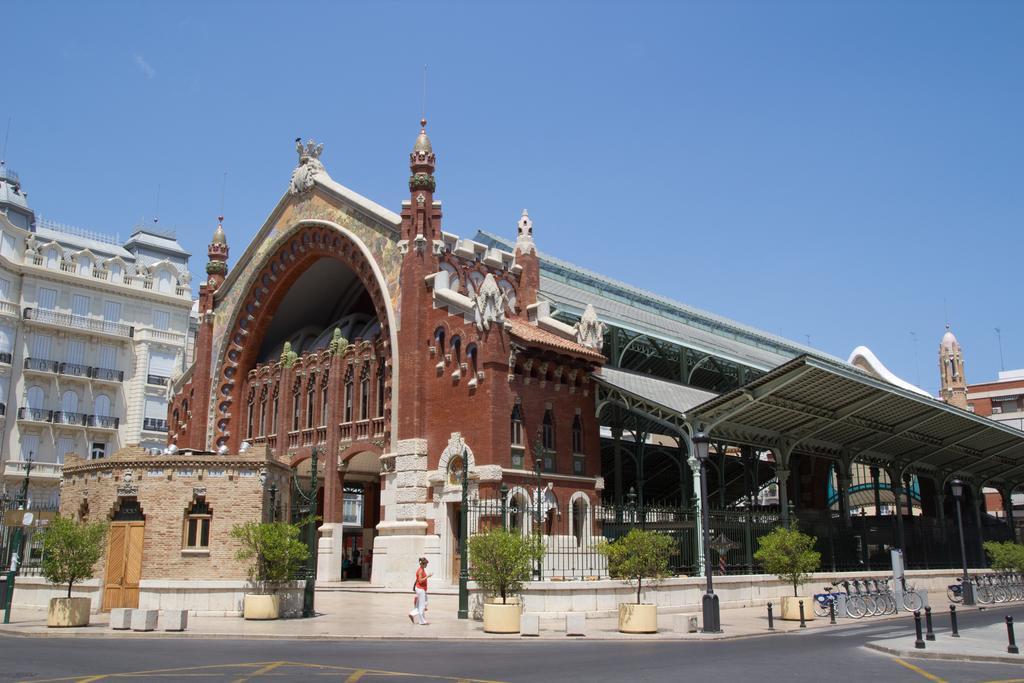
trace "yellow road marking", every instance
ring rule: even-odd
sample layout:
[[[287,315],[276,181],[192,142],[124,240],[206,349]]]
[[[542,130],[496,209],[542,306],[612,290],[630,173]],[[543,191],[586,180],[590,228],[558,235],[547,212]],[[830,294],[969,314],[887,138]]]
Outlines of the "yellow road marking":
[[[360,669],[355,671],[346,679],[345,683],[356,683],[362,679],[364,675],[368,672],[366,669]]]
[[[266,674],[287,663],[284,661],[275,661],[267,664],[251,673],[235,679],[232,683],[244,683],[252,678]]]
[[[78,675],[46,679],[35,679],[24,683],[58,683],[66,681],[73,681],[77,683],[89,683],[102,680],[109,677],[120,677],[146,675],[173,674],[180,672],[208,670],[230,668],[254,668],[267,665],[272,662],[246,662],[244,663],[233,663],[174,668],[166,668],[133,672],[123,672],[93,675]]]
[[[895,662],[908,669],[915,672],[923,677],[936,683],[946,683],[945,680],[935,675],[928,672],[923,669],[900,658],[894,658]]]
[[[981,683],[1024,683],[1024,679],[1019,678],[1015,679],[1006,679],[986,681]]]

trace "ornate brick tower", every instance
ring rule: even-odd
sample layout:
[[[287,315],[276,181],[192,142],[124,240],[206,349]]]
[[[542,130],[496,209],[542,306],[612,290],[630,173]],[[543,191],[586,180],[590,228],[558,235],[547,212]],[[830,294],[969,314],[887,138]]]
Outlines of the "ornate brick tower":
[[[218,216],[218,224],[208,248],[208,261],[206,268],[208,279],[207,283],[214,291],[220,287],[226,277],[227,269],[227,262],[229,250],[225,233],[222,226],[224,216]]]
[[[949,404],[967,410],[967,392],[961,346],[947,323],[945,333],[940,343],[939,354],[941,386],[940,387],[940,397]]]
[[[203,448],[210,446],[206,442],[206,420],[209,410],[213,337],[215,294],[224,282],[228,271],[227,261],[229,250],[225,233],[222,226],[224,216],[219,216],[217,227],[208,246],[207,281],[199,287],[199,324],[196,346],[196,365],[189,393],[191,400],[190,411],[197,419],[188,421],[186,415],[180,416],[190,423],[187,439],[190,444]]]

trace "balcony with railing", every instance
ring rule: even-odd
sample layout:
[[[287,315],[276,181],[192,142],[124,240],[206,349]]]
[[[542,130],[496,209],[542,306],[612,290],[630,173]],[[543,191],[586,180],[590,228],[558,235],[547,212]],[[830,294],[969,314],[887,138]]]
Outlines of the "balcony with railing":
[[[4,418],[6,415],[6,403],[0,402],[0,418]]]
[[[135,330],[134,340],[142,342],[154,342],[178,345],[184,345],[186,338],[185,334],[168,330],[163,330],[152,328],[139,328]]]
[[[4,315],[18,317],[20,316],[20,310],[17,303],[3,300],[0,300],[0,315]]]
[[[143,430],[155,432],[168,432],[168,423],[166,419],[152,418],[146,417],[143,421]]]
[[[167,386],[169,379],[168,377],[159,375],[147,374],[147,384],[157,386]]]
[[[85,427],[87,415],[82,413],[66,411],[52,411],[51,423],[60,425]]]
[[[26,407],[20,407],[18,411],[17,419],[20,420],[36,422],[50,422],[52,411],[46,409]]]
[[[91,369],[90,367],[82,364],[62,362],[59,366],[59,374],[77,377],[89,377]]]
[[[117,430],[119,426],[119,417],[100,415],[88,415],[86,421],[86,426],[92,429],[113,430]]]
[[[50,360],[30,357],[24,358],[24,370],[31,371],[57,374],[59,368],[59,362]]]
[[[50,310],[29,307],[24,309],[24,320],[64,329],[68,328],[85,331],[95,334],[123,339],[124,338],[134,338],[134,327],[115,322],[78,315]]]
[[[12,352],[0,352],[0,364],[11,365],[12,363]]]
[[[107,368],[91,367],[89,376],[96,381],[117,383],[121,383],[123,381],[124,371]]]

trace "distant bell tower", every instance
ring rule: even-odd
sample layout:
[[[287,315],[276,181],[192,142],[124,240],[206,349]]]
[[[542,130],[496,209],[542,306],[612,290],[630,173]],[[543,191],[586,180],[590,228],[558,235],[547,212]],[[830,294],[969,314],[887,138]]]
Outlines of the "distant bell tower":
[[[967,390],[961,346],[947,323],[945,333],[941,341],[939,351],[940,375],[941,380],[940,393],[941,399],[950,404],[965,410],[967,409]]]
[[[219,216],[218,224],[208,248],[208,262],[206,268],[210,288],[214,290],[218,289],[225,279],[227,272],[228,247],[225,233],[222,226],[223,216]]]

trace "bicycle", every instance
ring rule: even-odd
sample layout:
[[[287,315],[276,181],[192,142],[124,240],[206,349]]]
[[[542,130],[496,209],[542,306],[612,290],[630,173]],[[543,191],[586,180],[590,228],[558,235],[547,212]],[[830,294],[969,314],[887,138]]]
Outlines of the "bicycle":
[[[867,612],[866,602],[859,595],[851,594],[849,588],[849,581],[844,580],[841,583],[844,589],[846,597],[846,612],[851,618],[858,619],[863,617]]]

